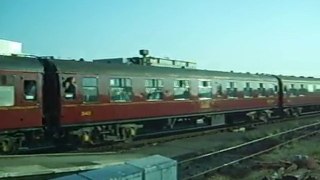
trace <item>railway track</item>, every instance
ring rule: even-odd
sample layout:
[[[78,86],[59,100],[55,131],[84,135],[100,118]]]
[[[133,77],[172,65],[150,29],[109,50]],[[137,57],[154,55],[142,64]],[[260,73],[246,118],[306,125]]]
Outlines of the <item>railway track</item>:
[[[188,130],[173,130],[166,132],[148,134],[144,136],[139,136],[138,140],[130,142],[121,142],[114,144],[108,144],[100,146],[87,148],[73,149],[68,149],[64,151],[57,151],[53,150],[45,151],[47,150],[41,151],[28,151],[28,150],[19,154],[10,155],[8,154],[4,155],[0,155],[0,158],[17,158],[21,157],[42,156],[62,156],[85,155],[100,155],[113,154],[121,152],[124,152],[133,148],[137,148],[150,145],[153,145],[170,141],[189,138],[199,136],[224,132],[228,132],[243,128],[247,131],[267,124],[273,124],[277,123],[288,122],[296,120],[303,119],[313,118],[319,115],[319,113],[315,113],[293,118],[277,119],[273,119],[267,122],[259,122],[251,123],[253,122],[237,124],[232,126],[208,127],[201,127],[195,128]],[[164,135],[166,136],[160,136],[160,134]]]
[[[284,118],[283,119],[277,118],[271,119],[267,122],[259,121],[261,122],[249,122],[241,123],[230,126],[230,125],[211,127],[200,127],[194,128],[187,130],[186,129],[172,130],[164,132],[155,133],[144,135],[137,136],[137,139],[130,142],[122,142],[110,145],[93,148],[87,148],[69,152],[78,153],[88,153],[92,152],[93,153],[105,151],[114,152],[123,152],[129,149],[133,148],[137,148],[150,145],[153,145],[170,141],[200,136],[225,132],[231,132],[238,129],[245,129],[246,131],[251,130],[263,125],[293,121],[301,119],[306,119],[313,118],[319,116],[320,112],[316,112],[314,113],[306,114],[302,116],[298,117]]]
[[[200,179],[204,177],[212,174],[223,168],[227,168],[231,166],[252,158],[263,154],[278,148],[292,142],[320,133],[320,121],[300,127],[270,135],[247,142],[242,144],[216,151],[206,153],[187,158],[181,159],[178,163],[178,167],[179,179],[185,180],[194,179]]]
[[[215,129],[215,131],[207,131],[207,133],[214,133],[204,137],[197,137],[188,139],[185,135],[180,134],[174,135],[177,137],[170,137],[174,140],[180,138],[186,138],[178,141],[177,147],[184,147],[183,143],[187,144],[198,139],[207,139],[213,137],[218,137],[212,142],[216,141],[225,136],[231,136],[234,138],[226,138],[222,141],[230,142],[220,146],[219,143],[213,146],[216,143],[211,143],[209,148],[197,148],[194,150],[176,154],[168,157],[178,160],[179,164],[179,175],[182,179],[188,177],[191,173],[195,175],[204,172],[204,170],[209,170],[212,166],[207,164],[210,158],[209,153],[203,154],[203,152],[207,152],[215,148],[220,151],[214,152],[210,152],[213,156],[219,152],[221,156],[229,158],[228,154],[223,154],[223,152],[236,147],[234,147],[223,149],[232,145],[230,144],[242,144],[240,143],[249,144],[252,139],[256,139],[254,142],[259,138],[271,133],[282,131],[282,133],[289,131],[290,128],[297,128],[302,126],[304,127],[312,123],[320,123],[319,118],[314,118],[314,116],[309,116],[309,118],[304,117],[293,119],[288,119],[285,121],[275,121],[270,124],[264,126],[264,123],[259,123],[253,131],[243,132],[228,132],[231,130],[220,128],[220,130]],[[133,153],[144,153],[148,154],[149,146],[141,148],[133,149],[123,153],[114,151],[104,152],[101,149],[97,152],[93,151],[87,152],[82,152],[52,153],[34,154],[10,155],[0,156],[0,159],[4,162],[9,161],[9,167],[11,161],[17,162],[32,161],[38,166],[50,167],[50,169],[45,172],[41,169],[35,170],[33,175],[23,175],[31,178],[36,177],[37,173],[44,174],[50,178],[52,173],[58,177],[61,173],[68,173],[99,168],[104,166],[112,161],[104,161],[109,158],[120,157]],[[197,162],[190,162],[197,159],[201,155],[205,160],[199,164],[203,165],[207,163],[206,166],[193,167],[189,164],[196,166]],[[13,170],[8,172],[11,177],[18,177],[19,172]],[[53,166],[50,163],[55,163],[63,162],[61,168]],[[97,156],[103,159],[102,163],[91,163],[96,161]],[[217,169],[195,177],[200,177],[204,175],[209,174],[224,167],[224,166]],[[188,135],[190,137],[200,135],[195,132]],[[77,165],[69,167],[68,164],[69,164],[75,163]],[[149,144],[156,141],[148,139]],[[221,131],[229,131],[225,133],[217,133]],[[167,140],[160,138],[158,142]],[[149,149],[157,149],[157,145],[153,147]],[[167,153],[172,153],[174,152],[168,149]],[[131,158],[138,158],[135,156],[126,156]],[[85,160],[78,161],[77,159],[82,159],[83,156]],[[187,170],[188,176],[184,175]],[[50,162],[46,163],[46,158]],[[236,128],[245,127],[243,126],[239,126]],[[161,155],[162,150],[158,151]],[[65,161],[61,159],[70,159]],[[200,145],[206,143],[198,143]],[[161,148],[164,149],[162,145],[160,145]],[[67,165],[67,169],[63,168]],[[90,156],[94,157],[91,160]],[[206,134],[204,131],[202,134]],[[241,141],[237,141],[238,138]],[[166,147],[170,148],[170,145]],[[227,162],[221,165],[229,163]]]
[[[240,127],[244,127],[248,129],[257,126],[261,125],[266,124],[265,122],[250,122],[246,123],[241,123],[231,126],[223,125],[225,126],[207,126],[184,129],[169,130],[161,132],[150,133],[142,135],[137,136],[128,142],[122,142],[122,141],[110,144],[108,143],[97,145],[90,146],[86,146],[75,149],[73,145],[66,145],[63,151],[59,150],[57,151],[54,146],[50,146],[37,149],[22,149],[16,154],[0,154],[0,158],[3,157],[22,157],[35,155],[40,156],[53,156],[67,154],[67,155],[78,154],[91,153],[96,154],[102,152],[110,153],[121,152],[131,148],[134,148],[161,143],[179,139],[187,138],[209,134],[223,132],[227,131],[231,131]],[[268,123],[274,123],[279,122],[279,119],[272,119]],[[286,121],[293,120],[293,118],[284,120]],[[309,117],[313,117],[313,115]]]

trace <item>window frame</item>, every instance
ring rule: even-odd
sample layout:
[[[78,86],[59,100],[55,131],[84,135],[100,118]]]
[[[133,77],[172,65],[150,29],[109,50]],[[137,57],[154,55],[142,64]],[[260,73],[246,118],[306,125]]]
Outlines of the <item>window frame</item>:
[[[174,79],[173,84],[173,96],[174,100],[178,100],[176,101],[183,100],[189,100],[191,99],[190,86],[191,80],[187,79]],[[178,98],[175,96],[184,96],[184,93],[182,94],[177,95],[176,92],[179,88],[179,90],[181,89],[184,88],[184,92],[188,92],[188,97]],[[183,82],[185,83],[182,83]],[[186,87],[183,87],[184,86]]]
[[[265,85],[266,87],[267,82],[258,82],[258,89],[257,87],[258,92],[258,96],[256,97],[261,98],[267,97],[266,89]]]
[[[228,99],[237,99],[238,97],[238,92],[237,83],[238,85],[237,81],[233,80],[233,81],[228,80],[230,81],[227,81],[226,94]]]
[[[145,79],[144,82],[145,97],[146,101],[163,101],[164,99],[164,81],[163,79],[149,78],[147,79]],[[160,92],[155,92],[159,94],[160,94],[160,98],[154,99],[152,99],[148,98],[148,97],[150,93],[148,93],[149,88],[150,89],[152,89]],[[151,81],[151,85],[150,85],[148,81]],[[155,93],[154,91],[153,93]]]
[[[246,98],[253,98],[253,89],[251,84],[253,83],[251,82],[246,81],[244,82],[243,93],[243,97]],[[246,92],[249,92],[249,95],[246,94]]]
[[[24,79],[23,82],[23,97],[24,101],[31,102],[36,102],[38,99],[38,94],[37,96],[38,92],[37,81],[33,79]],[[26,92],[26,82],[32,82],[35,84],[30,88],[34,88],[34,90],[30,89],[32,90],[28,89],[31,91],[35,91],[32,93],[33,95],[33,98],[32,99],[28,99],[28,96],[32,96],[32,95],[27,95]]]
[[[133,83],[132,78],[124,77],[111,77],[108,79],[109,85],[110,86],[106,88],[109,88],[109,101],[113,103],[123,103],[132,102],[133,100]],[[126,92],[126,96],[130,97],[126,100],[127,99],[114,100],[113,97],[113,89],[121,89],[121,92]],[[120,84],[112,84],[112,80],[120,80],[119,83]],[[124,82],[123,84],[123,80],[125,80]],[[129,95],[127,94],[130,93]],[[121,97],[120,95],[119,97]],[[129,82],[131,83],[128,83]]]
[[[198,99],[201,100],[208,100],[213,99],[213,92],[212,94],[213,88],[213,84],[211,80],[207,79],[198,79]],[[205,89],[209,89],[210,91],[209,90],[210,94],[210,97],[200,97],[200,90],[201,88]],[[206,84],[208,85],[204,86],[204,82],[208,83]],[[206,94],[208,93],[204,93],[202,94]]]
[[[82,96],[82,102],[85,103],[95,103],[99,102],[99,77],[85,76],[81,78],[81,82]],[[95,99],[92,100],[86,100],[86,88],[95,88]],[[92,85],[93,84],[88,85],[84,84],[84,80],[86,79],[95,79],[96,81],[94,86],[94,84]],[[89,99],[91,95],[89,93]]]
[[[68,102],[76,101],[78,98],[78,88],[77,81],[78,79],[75,74],[63,74],[61,78],[61,96],[63,99],[63,101]],[[72,79],[75,79],[75,83],[73,84],[74,88],[74,91],[72,95],[72,93],[68,92],[65,92],[68,90],[66,86],[68,84],[66,83],[71,83],[70,80],[72,81]],[[69,97],[67,96],[71,94],[72,96],[73,97]]]
[[[3,89],[6,90],[5,88],[8,88],[6,89],[10,90],[10,97],[11,95],[10,103],[7,104],[9,105],[1,105],[0,103],[0,107],[12,107],[16,105],[16,80],[15,75],[11,74],[0,74],[0,84],[1,90],[3,86]],[[12,81],[8,82],[8,78],[9,76]],[[5,83],[2,82],[6,81],[5,82]]]

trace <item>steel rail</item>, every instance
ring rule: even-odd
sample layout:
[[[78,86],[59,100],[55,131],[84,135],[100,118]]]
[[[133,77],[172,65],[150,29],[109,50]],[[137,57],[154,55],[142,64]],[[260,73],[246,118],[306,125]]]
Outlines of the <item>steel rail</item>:
[[[144,139],[136,141],[134,141],[130,143],[121,143],[113,145],[111,146],[115,147],[120,146],[124,146],[128,148],[133,147],[149,144],[159,143],[163,142],[192,137],[208,134],[212,134],[222,132],[239,128],[244,127],[261,126],[276,123],[290,122],[295,120],[299,120],[302,118],[313,118],[319,114],[310,114],[303,116],[299,117],[299,119],[295,118],[276,119],[268,121],[267,123],[263,122],[246,123],[238,124],[233,126],[213,127],[210,128],[203,131],[196,131],[185,133],[177,134],[169,136],[160,137],[149,139]],[[0,155],[0,158],[16,158],[35,157],[46,156],[46,157],[53,156],[51,157],[58,156],[68,156],[91,155],[104,155],[120,153],[117,151],[111,151],[103,152],[99,149],[98,148],[99,152],[90,151],[91,150],[95,148],[89,149],[91,148],[88,149],[84,149],[84,151],[80,150],[80,152],[69,151],[69,152],[46,153],[25,154],[21,154],[9,155],[11,154],[4,155]],[[222,150],[219,153],[220,153],[226,150]],[[212,152],[214,153],[218,153],[219,152]],[[85,151],[85,150],[89,150],[89,151]]]
[[[208,153],[194,157],[183,160],[178,162],[180,169],[183,168],[183,164],[189,164],[195,161],[199,160],[220,154],[226,152],[239,149],[243,147],[252,145],[265,140],[280,136],[307,129],[312,127],[316,127],[320,125],[320,122],[316,122],[311,124],[296,128],[275,134],[271,135],[261,138],[256,139],[252,141],[248,142],[228,148],[223,149],[221,150]],[[266,149],[260,150],[257,152],[251,154],[231,161],[223,164],[219,166],[211,167],[211,168],[201,172],[196,173],[193,175],[189,175],[188,177],[184,177],[181,179],[186,180],[197,178],[216,171],[220,169],[240,162],[254,157],[268,152],[292,142],[298,140],[308,137],[315,134],[320,133],[320,129],[318,129],[311,132],[306,133],[297,137],[295,137],[268,148]]]

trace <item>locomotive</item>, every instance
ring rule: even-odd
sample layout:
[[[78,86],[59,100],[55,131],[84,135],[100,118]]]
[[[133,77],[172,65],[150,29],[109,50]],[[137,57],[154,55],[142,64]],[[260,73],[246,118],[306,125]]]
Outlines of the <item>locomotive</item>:
[[[140,50],[142,57],[128,58],[125,64],[121,59],[93,60],[94,61],[56,59],[52,57],[24,56],[20,55],[0,56],[0,152],[4,153],[11,152],[21,149],[30,149],[59,143],[81,143],[98,144],[104,142],[129,140],[141,134],[179,129],[185,129],[226,125],[239,122],[243,120],[252,122],[257,121],[267,121],[272,118],[282,116],[297,116],[307,113],[317,112],[320,108],[320,79],[311,77],[279,76],[275,75],[227,72],[194,69],[192,62],[162,59],[148,56],[148,51]],[[159,67],[154,65],[162,62],[171,63],[172,67]]]

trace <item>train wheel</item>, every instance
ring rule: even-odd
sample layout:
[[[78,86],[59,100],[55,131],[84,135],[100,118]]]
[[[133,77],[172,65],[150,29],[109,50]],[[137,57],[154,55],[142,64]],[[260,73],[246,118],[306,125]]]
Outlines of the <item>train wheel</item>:
[[[250,122],[257,120],[258,118],[257,112],[255,111],[251,111],[253,112],[249,112],[245,115],[249,118],[249,122],[252,121]]]
[[[92,139],[92,138],[89,132],[83,132],[83,134],[81,136],[81,141],[83,145],[91,144],[92,145],[93,144]]]
[[[299,117],[301,114],[301,110],[298,108],[294,108],[293,110],[292,108],[292,113],[293,117]]]
[[[259,120],[266,122],[268,122],[269,118],[267,113],[265,112],[260,112],[259,115]]]
[[[103,143],[102,133],[101,130],[100,130],[97,128],[96,128],[92,130],[90,134],[92,143],[96,144],[100,144]]]
[[[7,138],[1,141],[1,152],[5,154],[14,154],[18,149],[18,144],[11,138]]]
[[[121,128],[120,135],[120,139],[121,139],[126,142],[130,142],[134,140],[133,139],[137,134],[138,129],[142,128],[143,126],[135,124],[123,124],[122,126],[121,124],[120,130]]]
[[[284,110],[285,116],[288,117],[292,117],[292,113],[291,109],[287,108],[285,109]]]
[[[127,143],[132,141],[133,135],[130,127],[125,127],[127,128],[122,128],[121,135],[122,133],[122,138],[126,143],[127,141]]]

